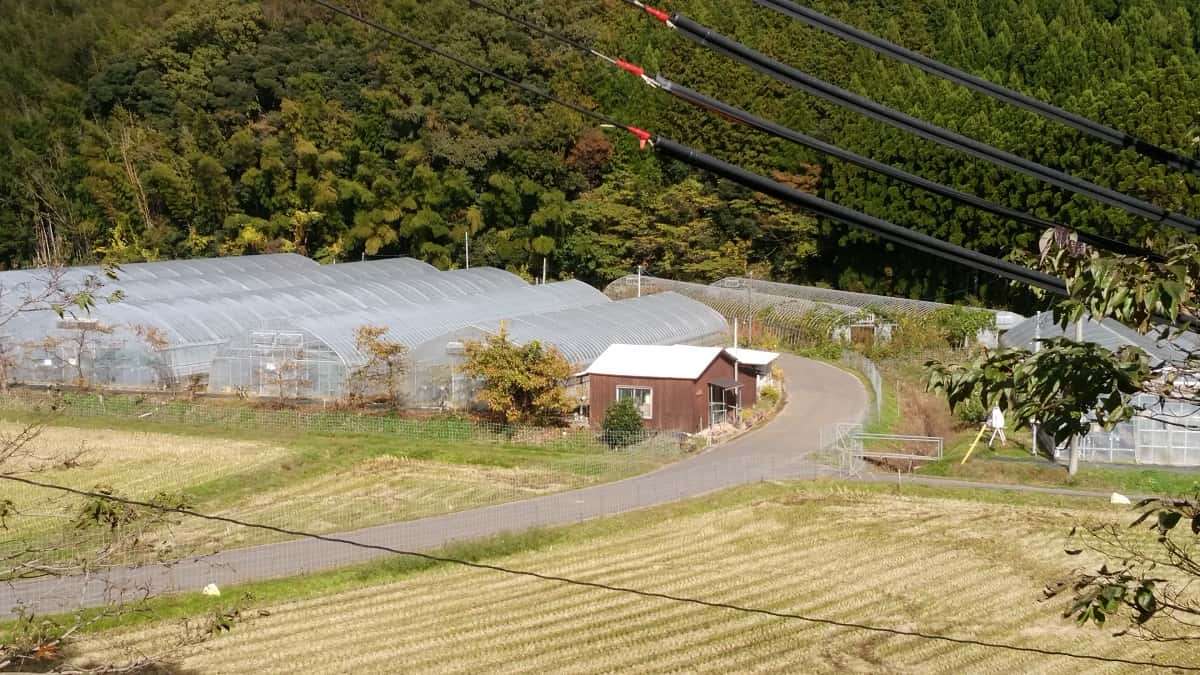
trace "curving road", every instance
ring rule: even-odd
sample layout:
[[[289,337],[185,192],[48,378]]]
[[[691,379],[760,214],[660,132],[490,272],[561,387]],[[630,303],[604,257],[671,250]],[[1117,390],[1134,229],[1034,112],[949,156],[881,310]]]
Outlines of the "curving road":
[[[788,382],[788,403],[775,419],[767,425],[733,441],[645,475],[568,492],[338,534],[340,538],[415,551],[432,551],[449,543],[538,527],[564,525],[675,501],[742,484],[773,479],[813,477],[822,471],[807,458],[820,444],[821,429],[835,423],[860,420],[869,405],[866,390],[857,378],[835,367],[785,354],[779,361]],[[147,591],[156,594],[199,590],[210,582],[223,586],[321,571],[371,560],[389,554],[340,544],[303,539],[225,551],[167,565],[112,570],[103,576],[47,579],[0,586],[0,617],[8,616],[19,603],[42,613],[70,611],[78,607],[98,605],[115,596],[127,597]]]

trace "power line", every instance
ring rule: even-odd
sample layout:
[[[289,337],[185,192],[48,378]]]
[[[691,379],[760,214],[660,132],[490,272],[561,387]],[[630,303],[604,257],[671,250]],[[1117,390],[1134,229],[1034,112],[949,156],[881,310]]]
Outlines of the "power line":
[[[1151,251],[1101,236],[1090,234],[1022,212],[924,178],[887,164],[882,163],[767,120],[673,82],[661,75],[651,78],[647,76],[642,68],[630,62],[609,56],[586,44],[480,0],[465,0],[472,6],[502,17],[525,28],[530,32],[546,37],[633,74],[650,86],[662,89],[677,99],[780,138],[794,142],[850,163],[964,204],[1007,218],[1040,231],[1062,228],[1074,232],[1082,242],[1123,255],[1141,256],[1161,261],[1162,257]]]
[[[759,5],[799,20],[808,25],[934,75],[964,86],[993,98],[1030,111],[1049,119],[1071,127],[1092,137],[1122,148],[1131,148],[1143,155],[1171,167],[1200,174],[1200,162],[1107,126],[971,74],[848,25],[821,13],[788,0],[752,0]]]
[[[712,111],[734,122],[744,124],[774,136],[818,151],[846,162],[924,190],[1008,219],[1037,230],[1062,229],[1075,233],[1080,241],[1089,245],[1123,255],[1146,257],[1161,262],[1164,257],[1152,251],[1040,218],[922,177],[885,163],[877,161],[786,127],[673,82],[659,75],[656,80],[659,87],[676,97],[699,108]]]
[[[429,561],[560,583],[568,585],[738,612],[878,633],[994,649],[1099,662],[1200,672],[1200,667],[1072,652],[950,636],[801,614],[739,605],[597,582],[420,552],[360,542],[336,536],[324,535],[204,513],[187,508],[173,507],[9,475],[0,475],[0,479],[92,499],[97,499],[215,522],[291,536],[423,559]]]
[[[668,144],[677,157],[696,166],[707,165],[710,170],[726,168],[725,173],[716,173],[747,185],[756,185],[783,200],[802,205],[812,211],[879,235],[884,238],[968,266],[1061,295],[1066,295],[1066,285],[1057,278],[922,234],[907,228],[808,195],[761,176],[750,173],[665,138],[660,139]],[[344,16],[453,61],[479,73],[496,77],[531,94],[584,113],[609,125],[622,128],[637,136],[643,147],[649,144],[657,147],[650,133],[636,127],[625,125],[602,114],[565,101],[539,89],[506,77],[439,49],[427,43],[322,0],[309,0],[317,5],[331,9]],[[641,68],[620,61],[619,66],[632,72],[640,72]],[[697,158],[706,158],[697,164]]]
[[[1065,283],[1056,277],[941,240],[817,197],[739,167],[663,137],[657,135],[652,142],[656,150],[678,160],[740,184],[751,189],[799,206],[807,210],[869,232],[885,239],[983,271],[1014,280],[1063,296],[1068,295]]]
[[[934,125],[833,85],[809,74],[775,60],[680,14],[673,14],[661,21],[690,40],[715,52],[726,56],[790,86],[901,130],[1092,199],[1121,209],[1151,221],[1165,223],[1190,233],[1200,232],[1200,220],[1182,214],[1174,213],[1145,201],[1095,184],[1031,161],[952,131]],[[657,19],[662,12],[652,13],[636,0],[624,0],[629,4],[640,6]]]

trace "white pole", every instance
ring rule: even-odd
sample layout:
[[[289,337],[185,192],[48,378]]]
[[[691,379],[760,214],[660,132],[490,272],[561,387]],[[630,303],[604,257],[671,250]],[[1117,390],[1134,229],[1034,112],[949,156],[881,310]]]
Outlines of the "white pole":
[[[639,299],[642,295],[642,266],[640,263],[637,267],[637,296]]]
[[[736,317],[734,317],[733,332],[733,344],[734,348],[738,348],[739,344],[739,319]]]
[[[543,259],[543,266],[542,283],[544,286],[547,282],[548,258],[544,256]]]
[[[748,321],[748,345],[752,346],[753,334],[753,317],[754,313],[752,308],[751,295],[752,290],[749,284],[746,284],[747,290],[747,311],[749,316]]]
[[[1042,311],[1036,313],[1035,322],[1035,334],[1034,351],[1036,355],[1040,350],[1040,342],[1041,334],[1040,327]],[[1038,430],[1039,426],[1035,418],[1031,425],[1033,437],[1032,440],[1031,454],[1035,456],[1038,454]]]
[[[1080,436],[1075,436],[1071,438],[1070,447],[1070,451],[1068,471],[1071,476],[1076,475],[1078,471],[1079,457],[1079,444]],[[1084,318],[1082,318],[1076,323],[1075,337],[1075,341],[1079,343],[1083,343],[1083,324]]]
[[[466,269],[470,269],[470,248],[469,229],[464,233],[465,247],[465,261]]]
[[[734,375],[735,393],[737,404],[735,408],[735,417],[740,414],[742,407],[742,390],[740,389],[739,368],[740,362],[735,358],[734,367]],[[735,419],[735,423],[740,420]]]

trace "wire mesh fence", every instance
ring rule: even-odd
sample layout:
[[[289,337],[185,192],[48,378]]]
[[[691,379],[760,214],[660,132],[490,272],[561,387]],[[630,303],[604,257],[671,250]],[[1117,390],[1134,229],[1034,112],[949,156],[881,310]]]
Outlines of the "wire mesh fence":
[[[549,428],[496,424],[460,418],[414,419],[341,410],[268,410],[239,404],[73,393],[51,396],[29,391],[11,391],[0,398],[0,439],[20,451],[5,460],[3,470],[85,490],[100,490],[131,498],[177,500],[223,516],[249,519],[278,527],[328,533],[441,515],[574,490],[644,474],[708,445],[706,438],[654,432],[626,433],[617,438],[583,428]],[[98,504],[18,484],[4,484],[0,490],[7,530],[0,547],[0,560],[71,566],[82,536],[113,564],[133,564],[198,555],[225,548],[269,543],[287,537],[203,522],[157,522],[87,511]],[[116,544],[121,535],[145,527],[134,548]],[[36,429],[24,443],[13,442],[30,428]]]
[[[336,536],[364,544],[425,552],[458,542],[590,520],[766,480],[836,477],[838,468],[813,461],[816,439],[796,439],[794,447],[722,452],[722,448],[622,480],[605,480],[614,474],[588,474],[586,466],[572,459],[500,466],[457,464],[399,457],[378,457],[296,481],[269,480],[295,457],[282,448],[273,454],[261,444],[247,444],[222,455],[200,449],[206,441],[146,434],[134,440],[140,450],[159,442],[156,457],[127,462],[36,473],[34,479],[92,489],[102,480],[107,491],[144,500],[164,499],[159,494],[169,490],[187,495],[186,506],[200,512],[276,528]],[[4,498],[13,502],[8,534],[0,544],[0,560],[14,561],[21,555],[33,565],[80,573],[86,563],[88,574],[0,585],[0,617],[24,601],[43,611],[58,611],[147,592],[198,591],[208,584],[229,585],[316,572],[367,562],[387,554],[378,550],[318,541],[303,536],[173,515],[158,520],[124,510],[120,526],[94,521],[96,500],[63,494],[41,487],[3,483]],[[41,449],[71,446],[69,438],[50,437]],[[130,443],[123,437],[97,440],[113,446]]]
[[[259,407],[236,401],[229,402],[83,393],[44,394],[36,391],[13,389],[0,395],[0,412],[28,415],[51,415],[60,420],[108,418],[173,429],[201,429],[234,432],[275,432],[325,434],[384,434],[398,439],[482,443],[517,443],[573,452],[600,452],[632,447],[667,453],[676,452],[685,447],[687,438],[681,434],[652,431],[637,432],[617,438],[608,438],[601,432],[579,427],[542,427],[497,423],[456,416],[420,418],[335,408],[308,409]]]
[[[877,365],[870,359],[856,352],[844,351],[840,358],[841,364],[860,373],[869,384],[873,399],[863,424],[868,424],[878,419],[882,414],[883,398],[883,377]]]

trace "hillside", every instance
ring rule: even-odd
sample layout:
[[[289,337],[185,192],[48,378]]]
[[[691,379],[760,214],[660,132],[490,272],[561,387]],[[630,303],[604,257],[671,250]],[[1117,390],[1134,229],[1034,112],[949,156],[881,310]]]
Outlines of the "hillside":
[[[886,246],[641,152],[623,135],[599,130],[578,116],[525,98],[427,54],[419,53],[297,2],[20,0],[0,5],[0,36],[18,48],[0,59],[0,90],[9,102],[0,115],[0,264],[15,267],[31,259],[34,226],[51,230],[76,262],[102,257],[118,261],[291,250],[327,260],[357,259],[365,255],[413,255],[443,267],[462,265],[464,235],[472,235],[472,263],[538,273],[545,255],[552,275],[606,282],[642,263],[655,275],[701,280],[748,271],[780,280],[828,282],[845,288],[953,300],[976,295],[1021,306],[1026,299],[999,282]],[[1183,0],[955,0],[887,2],[812,2],[814,7],[915,49],[1167,147],[1193,152],[1200,126],[1188,102],[1200,99],[1200,12]],[[455,52],[647,128],[817,192],[826,198],[1001,256],[1036,241],[1036,233],[698,113],[613,71],[455,0],[384,2],[362,0],[352,4],[387,24],[420,34]],[[1171,236],[1155,225],[952,153],[787,89],[658,28],[620,3],[512,1],[503,5],[732,103],[875,158],[1044,217],[1130,241]],[[835,40],[744,1],[686,0],[668,5],[774,56],[882,102],[1032,159],[1193,215],[1200,213],[1200,177],[1184,177],[1045,121]]]

